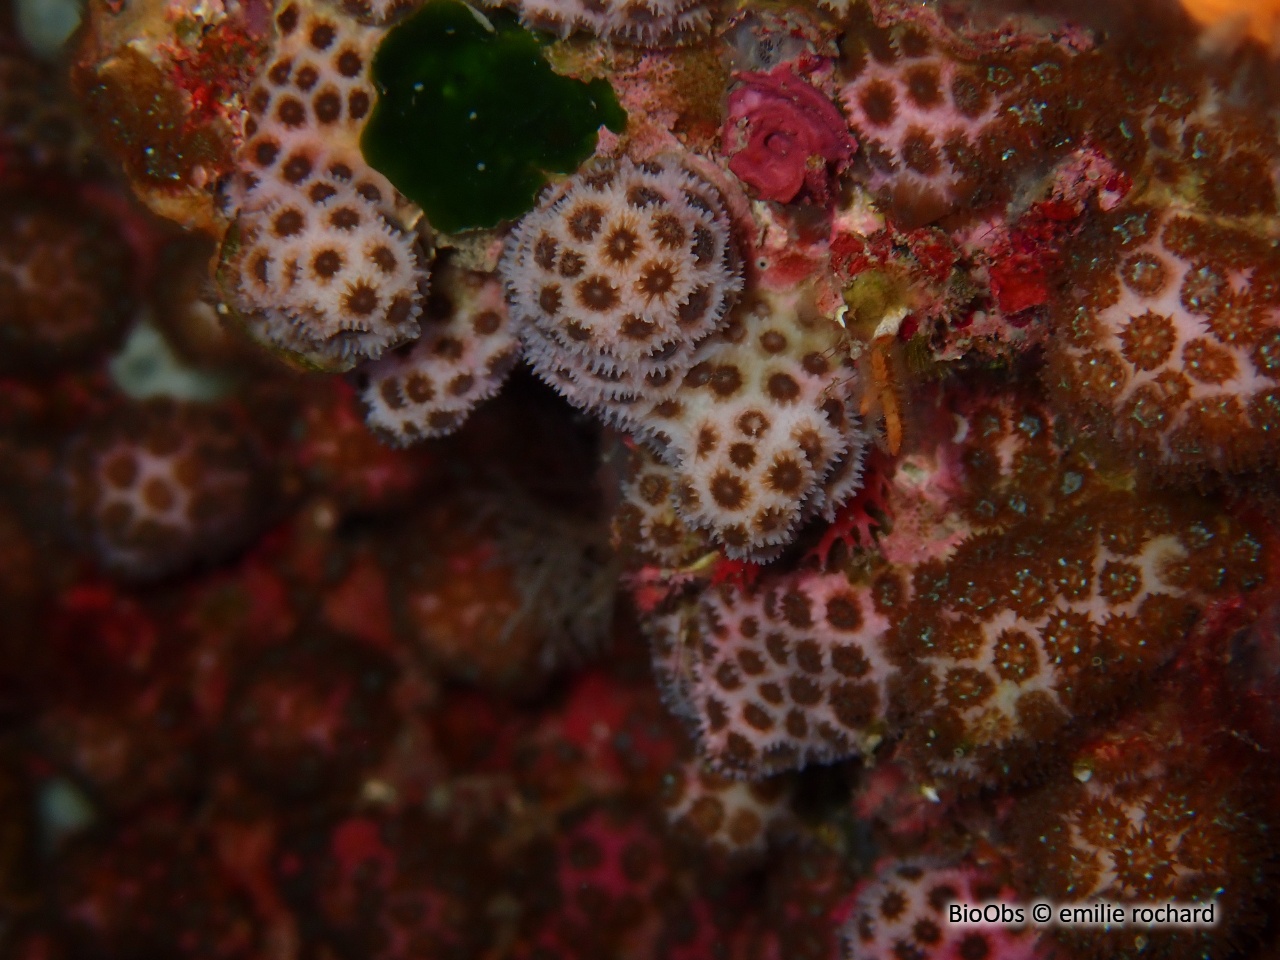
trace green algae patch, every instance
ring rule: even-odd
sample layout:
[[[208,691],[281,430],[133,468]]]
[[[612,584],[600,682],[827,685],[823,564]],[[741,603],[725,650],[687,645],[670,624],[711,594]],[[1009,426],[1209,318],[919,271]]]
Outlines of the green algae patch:
[[[365,159],[422,209],[434,228],[450,233],[494,226],[529,210],[550,173],[571,173],[593,153],[600,125],[620,134],[627,118],[606,80],[580,81],[553,73],[537,38],[504,13],[484,16],[458,0],[433,0],[417,13],[390,31],[378,50],[371,71],[380,96],[360,142]]]

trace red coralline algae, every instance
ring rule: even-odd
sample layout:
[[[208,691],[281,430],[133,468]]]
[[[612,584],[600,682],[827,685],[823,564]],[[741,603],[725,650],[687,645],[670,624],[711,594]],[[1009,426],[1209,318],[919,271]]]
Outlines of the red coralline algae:
[[[261,930],[245,896],[221,871],[207,831],[191,831],[172,809],[159,808],[130,828],[108,838],[85,839],[68,852],[57,878],[59,909],[66,918],[67,944],[73,955],[143,956],[156,950],[185,957],[236,960],[255,956],[262,947]]]
[[[863,485],[856,496],[839,509],[810,556],[821,568],[832,566],[832,553],[838,546],[852,554],[855,550],[872,548],[879,534],[884,532],[889,522],[888,498],[889,488],[885,474],[889,467],[886,459],[876,450],[867,460]]]
[[[586,793],[655,795],[678,762],[681,744],[674,721],[663,709],[651,684],[639,685],[594,669],[577,676],[561,703],[544,716],[537,727],[523,734],[516,751],[527,759],[519,765],[525,789],[537,794],[550,809],[574,809]]]
[[[632,953],[642,948],[643,942],[656,937],[660,916],[654,908],[660,903],[659,888],[670,883],[668,857],[663,855],[661,835],[644,819],[621,810],[597,809],[566,829],[557,844],[557,884],[563,907],[553,922],[554,936],[581,948],[594,941],[606,952]],[[607,938],[600,935],[607,930]]]
[[[216,234],[226,225],[216,200],[218,181],[232,170],[232,151],[243,133],[242,108],[248,83],[263,57],[265,44],[256,2],[225,10],[224,5],[169,11],[161,4],[146,9],[122,11],[105,1],[87,5],[85,27],[78,36],[72,82],[84,113],[101,146],[121,166],[140,197],[154,211],[194,229]]]
[[[405,849],[404,838],[422,827],[441,827],[411,816],[364,815],[347,817],[327,827],[326,848],[309,856],[308,870],[317,878],[308,896],[333,942],[384,960],[407,960],[419,956],[462,956],[477,944],[477,932],[467,928],[475,919],[458,891],[458,883],[484,878],[488,864],[451,860],[461,852],[446,841],[432,844],[433,849]]]
[[[518,942],[512,956],[523,958],[558,957],[575,959],[602,956],[653,956],[697,960],[718,955],[725,941],[723,912],[713,898],[703,899],[692,893],[697,883],[697,862],[648,815],[626,803],[590,806],[561,825],[552,855],[553,884],[549,909]]]
[[[116,812],[133,809],[148,801],[188,793],[197,781],[196,767],[205,751],[204,733],[184,670],[168,669],[158,678],[125,697],[100,698],[95,702],[69,697],[41,717],[39,734],[49,756],[61,771],[85,785],[106,808]]]
[[[329,389],[315,391],[312,399],[300,412],[300,421],[294,431],[294,459],[302,471],[301,479],[311,488],[323,492],[343,513],[374,514],[403,506],[421,487],[429,475],[431,455],[423,451],[396,451],[379,442],[361,418],[358,395],[346,383],[330,384]]]
[[[225,735],[228,754],[235,766],[263,788],[286,797],[304,797],[337,784],[350,783],[354,770],[379,759],[390,737],[392,710],[387,695],[392,669],[381,657],[342,638],[318,634],[295,637],[289,643],[266,652],[245,670],[229,694]]]
[[[64,678],[69,681],[68,687],[81,697],[91,692],[94,676],[114,686],[123,682],[133,687],[156,667],[159,627],[152,613],[138,599],[119,590],[113,583],[81,581],[67,586],[48,614],[45,623],[50,642],[68,655],[75,649],[82,668]]]
[[[1051,276],[1061,260],[1061,247],[1080,226],[1086,203],[1097,198],[1104,209],[1117,204],[1117,196],[1107,196],[1108,191],[1122,196],[1125,184],[1114,182],[1120,177],[1104,158],[1085,153],[1073,159],[1055,171],[1052,187],[1047,198],[1035,202],[1018,218],[981,244],[989,260],[988,277],[996,308],[1011,318],[1047,304],[1051,295]]]
[[[747,72],[734,75],[738,84],[729,97],[723,142],[729,168],[762,199],[790,203],[802,193],[812,202],[824,205],[831,200],[832,175],[849,163],[856,145],[838,108],[807,81],[785,64],[768,73]]]

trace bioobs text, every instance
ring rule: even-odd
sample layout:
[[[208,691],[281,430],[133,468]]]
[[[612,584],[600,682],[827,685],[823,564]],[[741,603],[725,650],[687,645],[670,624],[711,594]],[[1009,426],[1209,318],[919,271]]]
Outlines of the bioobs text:
[[[960,903],[953,903],[948,906],[948,922],[955,924],[987,924],[1018,925],[1027,923],[1026,913],[1024,907],[1000,903],[992,903],[980,906]]]

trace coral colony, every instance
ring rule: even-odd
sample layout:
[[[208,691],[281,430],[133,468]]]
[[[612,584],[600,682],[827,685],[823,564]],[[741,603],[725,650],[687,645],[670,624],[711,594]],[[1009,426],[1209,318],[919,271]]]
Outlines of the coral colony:
[[[1092,960],[1280,957],[1280,4],[1223,0],[1096,4],[967,0],[154,0],[0,0],[0,956],[29,960]]]

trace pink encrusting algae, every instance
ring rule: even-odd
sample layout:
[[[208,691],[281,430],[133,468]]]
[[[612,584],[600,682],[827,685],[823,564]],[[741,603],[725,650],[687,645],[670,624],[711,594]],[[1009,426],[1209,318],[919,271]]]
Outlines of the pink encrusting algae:
[[[1280,744],[1280,150],[1274,10],[1225,2],[1090,5],[882,0],[728,4],[690,0],[268,0],[136,4],[91,0],[61,51],[25,5],[0,5],[0,955],[26,959],[411,960],[1037,960],[1267,958],[1279,951]],[[486,174],[530,185],[523,212],[465,228],[369,147],[387,128],[436,176],[494,133],[483,125],[526,93],[505,82],[504,43],[611,116],[567,168],[549,157],[576,117],[505,117],[495,149],[452,185],[469,198]],[[1214,908],[1212,926],[1043,923],[1031,905]],[[395,60],[395,42],[439,18],[451,26],[419,64]]]

